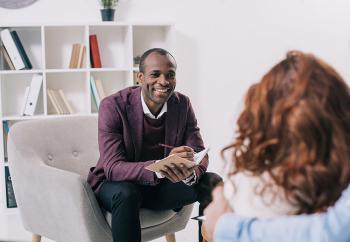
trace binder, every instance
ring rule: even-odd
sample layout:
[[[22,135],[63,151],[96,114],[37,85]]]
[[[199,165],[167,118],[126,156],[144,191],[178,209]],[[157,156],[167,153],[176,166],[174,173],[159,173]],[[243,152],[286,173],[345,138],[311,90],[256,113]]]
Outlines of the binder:
[[[42,75],[36,74],[34,74],[31,82],[30,89],[24,113],[24,115],[30,115],[28,116],[34,115],[41,88],[43,79]]]
[[[21,70],[26,68],[25,64],[23,61],[19,51],[15,43],[9,30],[10,29],[5,29],[0,32],[0,34],[1,38],[7,52],[16,70]]]
[[[11,35],[15,43],[18,50],[25,65],[25,69],[32,69],[32,65],[28,57],[22,44],[16,31],[11,31]]]
[[[28,85],[25,90],[24,99],[20,114],[22,116],[24,116],[25,111],[28,98],[29,94],[30,88]]]

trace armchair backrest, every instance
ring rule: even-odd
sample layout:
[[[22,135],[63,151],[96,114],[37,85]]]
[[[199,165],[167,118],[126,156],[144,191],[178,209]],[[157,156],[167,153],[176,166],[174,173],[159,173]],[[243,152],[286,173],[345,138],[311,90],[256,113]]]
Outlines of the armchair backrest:
[[[17,123],[12,128],[9,135],[16,146],[19,152],[32,156],[36,156],[41,161],[50,166],[80,174],[84,180],[86,178],[90,167],[96,164],[99,155],[97,139],[97,116],[79,116],[77,117],[70,117],[46,119],[33,120]],[[33,144],[29,146],[26,144]]]

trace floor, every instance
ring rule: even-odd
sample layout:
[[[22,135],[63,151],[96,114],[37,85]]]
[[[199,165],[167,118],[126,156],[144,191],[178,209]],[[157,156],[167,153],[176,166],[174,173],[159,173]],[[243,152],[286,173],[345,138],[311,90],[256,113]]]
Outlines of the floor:
[[[22,227],[19,215],[17,209],[7,209],[0,212],[0,241],[26,242],[31,242],[31,233],[28,232]],[[196,242],[197,240],[198,227],[196,221],[190,219],[185,229],[177,233],[176,234],[176,238],[178,242]],[[154,242],[166,242],[165,237],[164,237],[151,241]],[[46,238],[42,238],[42,242],[55,242]],[[197,208],[194,208],[192,215],[196,216],[197,212]]]

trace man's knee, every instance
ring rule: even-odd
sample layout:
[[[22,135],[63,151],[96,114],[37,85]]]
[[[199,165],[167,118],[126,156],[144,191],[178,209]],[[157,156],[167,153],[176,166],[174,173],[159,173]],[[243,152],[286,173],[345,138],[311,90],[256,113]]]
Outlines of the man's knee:
[[[218,185],[223,182],[223,180],[218,174],[210,172],[206,172],[201,176],[199,181],[196,187],[198,196],[198,201],[201,205],[201,207],[205,208],[212,200],[211,193],[214,188]]]
[[[142,198],[141,195],[141,194],[137,186],[137,185],[130,183],[124,183],[123,185],[122,183],[118,191],[114,194],[112,198],[112,202],[114,206],[116,205],[125,204],[136,205],[140,203]]]

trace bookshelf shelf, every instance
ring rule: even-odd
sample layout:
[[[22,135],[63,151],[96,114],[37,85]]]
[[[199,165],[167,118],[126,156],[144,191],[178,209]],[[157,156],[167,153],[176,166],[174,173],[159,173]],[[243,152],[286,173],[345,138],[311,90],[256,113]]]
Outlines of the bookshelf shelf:
[[[25,24],[0,24],[0,31],[7,28],[11,31],[15,30],[32,65],[33,69],[15,70],[10,70],[6,62],[4,54],[0,51],[0,118],[2,125],[0,129],[0,187],[0,207],[12,212],[14,208],[6,208],[5,172],[4,168],[7,164],[6,139],[7,135],[6,126],[10,129],[14,123],[34,119],[47,119],[51,118],[90,115],[97,115],[98,111],[94,95],[91,90],[91,78],[98,81],[104,91],[105,95],[110,95],[128,86],[134,85],[134,72],[139,71],[133,64],[133,57],[140,55],[149,48],[158,47],[170,49],[171,45],[172,33],[171,23],[125,23],[100,22],[96,23],[77,23]],[[31,84],[34,76],[42,75],[42,82],[34,114],[29,116],[23,116],[22,112],[25,101],[25,92]],[[58,114],[51,103],[52,97],[52,89],[56,92],[63,92],[73,111],[68,114]],[[93,68],[91,62],[90,43],[90,35],[96,35],[101,63],[101,68]],[[82,64],[80,68],[70,68],[73,45],[78,43],[85,48],[85,53],[81,55]],[[3,44],[0,36],[0,48]]]

